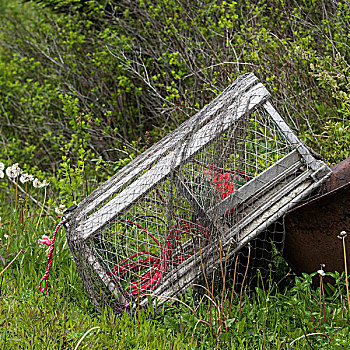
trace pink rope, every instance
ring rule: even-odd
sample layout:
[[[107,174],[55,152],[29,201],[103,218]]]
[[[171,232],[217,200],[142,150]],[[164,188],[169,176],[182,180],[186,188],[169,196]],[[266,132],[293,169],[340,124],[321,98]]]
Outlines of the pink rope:
[[[43,238],[38,240],[39,245],[40,244],[45,244],[49,246],[50,247],[48,255],[47,260],[46,270],[42,278],[39,283],[39,289],[44,295],[45,296],[48,294],[47,289],[48,280],[51,267],[52,263],[54,247],[55,243],[56,236],[59,229],[63,224],[67,222],[66,218],[60,222],[56,227],[55,231],[54,231],[52,240],[45,236],[43,236]],[[43,289],[41,285],[43,281],[45,281],[45,285]]]

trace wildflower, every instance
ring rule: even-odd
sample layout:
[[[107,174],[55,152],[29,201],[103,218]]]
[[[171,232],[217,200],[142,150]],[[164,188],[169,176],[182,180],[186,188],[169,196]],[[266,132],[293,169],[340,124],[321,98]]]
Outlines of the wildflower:
[[[36,177],[33,181],[33,185],[35,188],[39,188],[39,184],[41,184],[40,180],[37,178]]]
[[[16,175],[12,167],[8,167],[6,170],[6,175],[11,179],[17,178],[16,177]]]
[[[50,238],[48,236],[44,235],[43,235],[41,239],[38,240],[38,243],[41,244],[45,244],[49,246],[51,246],[52,242]]]
[[[33,181],[33,186],[36,188],[41,188],[45,187],[49,185],[49,182],[45,181],[47,180],[40,181],[39,179],[35,178]]]
[[[20,174],[24,171],[22,170],[21,169],[18,164],[19,163],[16,163],[12,165],[13,169],[17,172],[19,173],[17,174]]]
[[[14,179],[18,177],[23,171],[18,165],[18,163],[16,163],[6,169],[6,174],[10,179]]]
[[[321,269],[317,271],[318,274],[323,277],[325,276],[325,274],[324,270]]]
[[[0,178],[4,178],[4,174],[3,170],[0,170]]]
[[[323,269],[325,266],[325,264],[320,264],[320,270],[317,271],[318,274],[322,277],[326,276],[325,275],[325,273]]]
[[[5,167],[4,164],[5,163],[0,162],[0,178],[3,178],[4,176],[4,171],[3,171]]]
[[[49,181],[43,180],[41,186],[41,187],[45,187],[49,185],[51,183],[47,182]]]
[[[19,180],[20,180],[20,182],[24,184],[25,183],[31,181],[35,180],[34,179],[33,175],[30,175],[26,173],[25,173],[23,174],[22,174]]]
[[[347,237],[347,232],[345,231],[341,231],[337,237],[337,238],[342,239]]]
[[[63,204],[61,204],[61,205],[55,208],[55,212],[60,215],[64,214],[63,213],[66,209],[65,205]]]
[[[7,239],[8,239],[8,235],[6,234],[4,234],[4,238]]]

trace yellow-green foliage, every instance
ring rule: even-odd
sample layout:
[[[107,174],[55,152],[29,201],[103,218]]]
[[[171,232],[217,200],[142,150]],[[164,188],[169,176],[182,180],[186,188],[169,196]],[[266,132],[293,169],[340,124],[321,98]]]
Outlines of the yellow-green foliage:
[[[239,75],[246,72],[254,72],[272,93],[280,112],[303,139],[332,163],[337,162],[349,155],[348,147],[349,109],[348,95],[349,33],[348,21],[350,14],[349,4],[345,2],[326,2],[321,7],[318,1],[266,0],[227,1],[141,0],[137,1],[37,0],[24,4],[17,0],[1,0],[0,65],[0,88],[1,110],[0,130],[2,139],[1,152],[8,157],[55,173],[62,155],[69,157],[76,167],[79,156],[79,149],[90,150],[90,157],[101,157],[106,161],[124,158],[125,153],[139,151],[150,142],[154,142],[209,102]]]

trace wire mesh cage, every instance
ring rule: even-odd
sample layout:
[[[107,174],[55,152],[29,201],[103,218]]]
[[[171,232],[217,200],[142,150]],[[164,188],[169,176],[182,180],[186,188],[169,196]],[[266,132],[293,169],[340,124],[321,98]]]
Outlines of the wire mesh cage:
[[[102,185],[89,196],[72,212],[66,216],[67,239],[85,287],[94,305],[99,309],[109,304],[116,312],[128,307],[137,299],[141,306],[159,297],[158,304],[179,293],[196,281],[200,280],[203,272],[209,274],[223,260],[227,261],[250,241],[254,242],[251,257],[256,267],[265,266],[271,257],[270,252],[274,241],[279,244],[283,244],[283,235],[279,235],[276,228],[272,229],[272,236],[267,231],[286,211],[304,198],[330,175],[330,169],[321,161],[316,159],[291,130],[269,101],[269,93],[253,74],[245,74],[239,78],[208,105],[159,142],[140,155]]]

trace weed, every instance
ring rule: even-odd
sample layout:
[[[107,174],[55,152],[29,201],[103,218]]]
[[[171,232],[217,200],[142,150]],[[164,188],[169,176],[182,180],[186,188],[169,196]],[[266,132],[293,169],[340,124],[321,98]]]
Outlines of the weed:
[[[178,298],[168,298],[170,302],[164,305],[157,314],[154,309],[142,310],[138,304],[134,314],[126,312],[118,317],[108,307],[100,313],[96,312],[89,301],[78,274],[64,235],[57,235],[48,290],[49,294],[45,297],[38,290],[38,283],[45,269],[48,251],[37,243],[38,236],[44,234],[51,237],[53,225],[53,209],[47,206],[39,212],[36,207],[38,202],[33,201],[36,188],[28,187],[26,193],[33,194],[28,201],[19,201],[11,207],[10,203],[1,207],[0,236],[0,253],[4,266],[0,274],[0,342],[5,349],[82,349],[86,348],[103,349],[206,349],[291,349],[297,345],[299,349],[340,349],[350,344],[347,318],[344,314],[344,296],[348,295],[347,274],[329,273],[319,270],[320,286],[316,290],[312,286],[312,279],[317,273],[295,277],[292,288],[284,287],[270,277],[266,280],[258,275],[258,285],[251,291],[245,284],[250,258],[249,252],[243,279],[237,289],[238,255],[234,258],[234,269],[232,279],[228,279],[228,262],[221,260],[220,266],[209,275],[204,272],[205,285],[195,285]],[[0,201],[5,204],[8,190],[12,187],[14,203],[16,181],[7,181],[7,191],[0,192]],[[335,285],[324,285],[323,276],[334,276]],[[281,281],[291,274],[286,269],[286,275],[280,276]],[[48,213],[40,216],[44,209]],[[218,288],[218,279],[222,288]],[[28,215],[20,214],[27,211]]]

